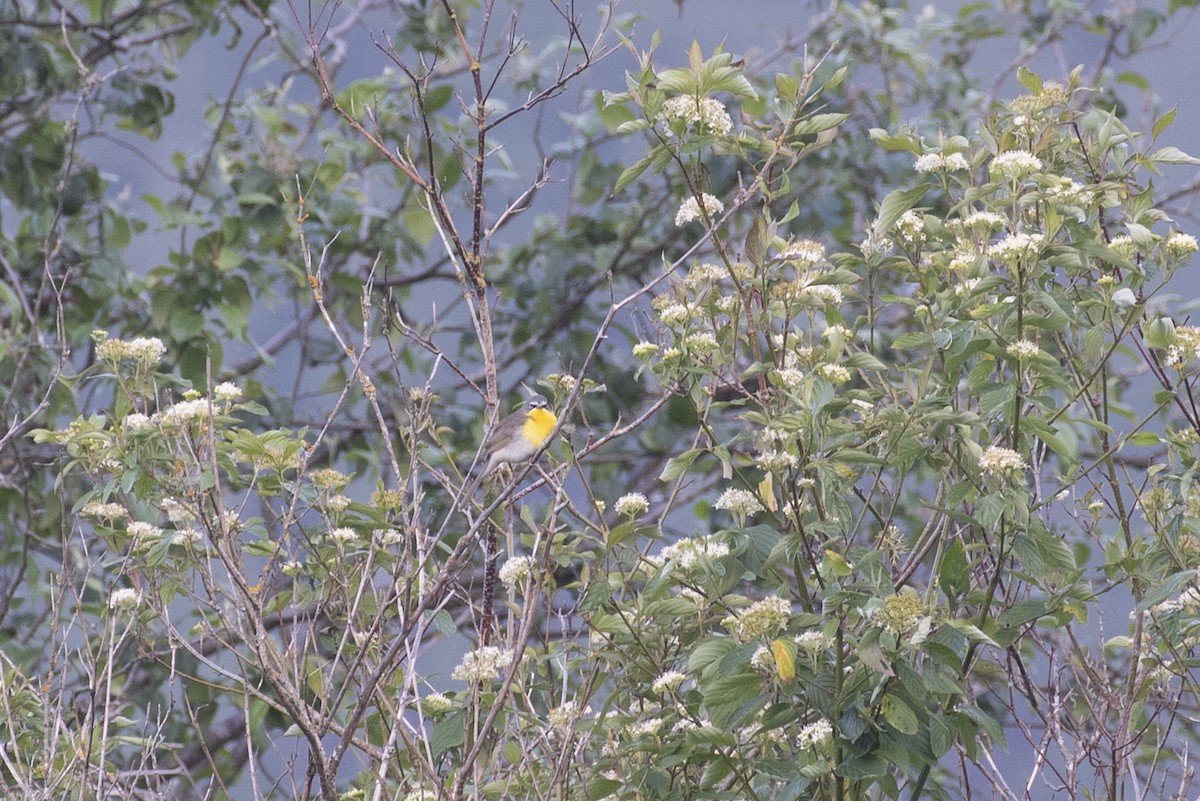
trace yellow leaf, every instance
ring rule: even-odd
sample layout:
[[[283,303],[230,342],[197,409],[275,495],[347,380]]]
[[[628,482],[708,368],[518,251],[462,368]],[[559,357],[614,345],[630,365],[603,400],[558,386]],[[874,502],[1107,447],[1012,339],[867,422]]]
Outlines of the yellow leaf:
[[[770,644],[774,656],[779,677],[785,682],[791,682],[795,677],[795,653],[791,644],[784,639],[776,639]]]
[[[772,474],[768,472],[759,483],[758,490],[758,494],[767,509],[773,513],[778,510],[778,506],[775,494],[773,488],[773,478]]]

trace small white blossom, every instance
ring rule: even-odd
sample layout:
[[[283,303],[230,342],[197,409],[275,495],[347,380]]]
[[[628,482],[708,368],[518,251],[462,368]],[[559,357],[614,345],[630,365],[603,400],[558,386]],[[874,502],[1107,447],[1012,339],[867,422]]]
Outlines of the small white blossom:
[[[391,547],[400,544],[403,540],[402,534],[394,528],[389,528],[385,529],[375,529],[372,533],[374,537],[381,547]]]
[[[213,396],[219,400],[229,402],[234,402],[241,399],[243,393],[241,388],[230,382],[223,382],[214,387],[213,392]]]
[[[348,544],[358,540],[358,534],[354,529],[346,527],[339,527],[329,530],[329,537],[335,542],[341,544]]]
[[[673,327],[681,324],[692,318],[695,311],[683,303],[669,303],[659,310],[659,318],[665,325]]]
[[[663,719],[655,717],[644,720],[636,721],[630,724],[628,731],[630,737],[635,738],[643,736],[653,736],[663,727]]]
[[[138,433],[149,429],[154,426],[150,417],[144,414],[135,412],[127,415],[122,419],[121,428],[128,433]]]
[[[1003,227],[1007,222],[1007,218],[999,214],[985,211],[974,211],[961,220],[962,225],[969,228],[977,228],[987,230],[995,229]]]
[[[577,701],[569,700],[548,712],[547,720],[551,727],[560,732],[567,732],[581,716],[592,713],[590,706],[580,709]]]
[[[833,731],[832,726],[828,720],[822,718],[803,727],[797,735],[797,746],[803,750],[809,750],[820,746],[832,739]]]
[[[1006,263],[1012,263],[1019,262],[1022,258],[1035,256],[1039,253],[1044,241],[1043,236],[1024,233],[1018,233],[1009,235],[989,248],[988,252],[990,256]]]
[[[1193,254],[1200,250],[1200,247],[1195,236],[1176,231],[1171,232],[1166,241],[1166,248],[1169,255],[1176,258]]]
[[[497,680],[501,671],[507,668],[512,664],[514,656],[513,651],[491,646],[486,646],[465,655],[459,665],[455,667],[451,674],[452,679],[473,682],[485,682]]]
[[[802,387],[805,378],[805,374],[802,370],[792,367],[786,367],[777,371],[780,383],[786,388],[792,391],[796,391]]]
[[[437,716],[454,709],[454,701],[442,693],[431,693],[421,699],[421,708],[427,714]]]
[[[767,471],[780,471],[798,467],[799,463],[799,457],[793,454],[784,451],[768,450],[764,450],[755,460],[760,468]]]
[[[629,493],[620,497],[617,501],[614,507],[618,515],[623,517],[636,518],[646,513],[649,508],[649,502],[647,497],[641,493]]]
[[[652,343],[643,341],[633,345],[632,352],[635,358],[644,360],[649,358],[659,351],[659,345]]]
[[[339,494],[328,498],[325,502],[326,507],[330,510],[336,512],[344,511],[351,503],[351,499],[344,495]]]
[[[187,546],[193,545],[200,542],[203,538],[203,534],[198,530],[194,528],[188,528],[184,529],[179,529],[174,532],[172,541],[176,544]]]
[[[924,224],[924,216],[915,210],[908,210],[895,222],[895,227],[902,241],[909,244],[919,243],[923,238]]]
[[[752,655],[750,661],[751,667],[760,672],[769,674],[774,672],[775,662],[774,656],[770,648],[764,645],[759,645]]]
[[[978,464],[985,474],[1014,471],[1026,469],[1028,466],[1023,457],[1014,450],[997,446],[990,446],[985,451]]]
[[[822,261],[825,257],[826,251],[824,245],[812,240],[797,240],[788,243],[779,254],[779,258],[785,260],[803,262],[810,265]]]
[[[686,679],[686,675],[681,672],[672,670],[665,672],[661,675],[652,683],[651,688],[652,692],[659,694],[665,694],[677,689],[682,682]]]
[[[132,588],[122,588],[116,590],[111,593],[109,601],[109,609],[116,611],[129,611],[137,608],[142,602],[142,595],[140,591]]]
[[[831,646],[829,637],[822,632],[817,630],[803,632],[795,637],[795,641],[800,648],[810,654],[816,654],[824,651]]]
[[[701,355],[709,354],[719,349],[719,344],[716,338],[712,333],[706,332],[699,332],[688,336],[685,340],[685,344],[691,352]]]
[[[970,164],[962,153],[953,153],[944,155],[939,153],[929,153],[918,157],[914,164],[915,171],[922,173],[929,173],[943,171],[951,171],[966,170],[970,168]]]
[[[161,539],[164,533],[163,529],[155,525],[139,521],[128,523],[127,532],[135,542],[143,545]]]
[[[675,226],[681,226],[693,221],[702,219],[700,206],[695,196],[689,196],[682,203],[675,217]],[[709,193],[703,193],[702,197],[705,211],[710,220],[724,211],[724,205],[719,199]]]
[[[820,375],[835,385],[844,383],[850,380],[852,376],[848,368],[838,364],[823,364],[816,370]]]
[[[663,548],[658,557],[665,564],[670,564],[686,571],[700,564],[703,558],[711,561],[723,558],[729,554],[729,549],[727,545],[717,541],[712,537],[684,538]]]
[[[152,420],[163,426],[183,426],[192,422],[206,420],[210,415],[210,409],[209,400],[199,399],[181,401],[154,415]]]
[[[685,285],[692,290],[700,290],[720,283],[728,274],[724,267],[709,263],[695,264],[690,268],[685,279]]]
[[[787,599],[779,596],[769,596],[726,618],[722,622],[741,642],[747,642],[762,636],[770,635],[785,627],[790,620],[792,605]]]
[[[114,520],[126,517],[126,508],[120,504],[95,501],[90,501],[80,509],[81,516],[105,520]]]
[[[681,95],[669,98],[662,105],[659,118],[668,124],[675,120],[684,120],[688,127],[725,137],[732,129],[733,123],[723,104],[711,97],[697,98],[692,96]]]
[[[994,174],[1012,180],[1018,180],[1032,173],[1042,170],[1043,166],[1042,161],[1025,150],[1012,150],[998,155],[994,158],[990,166],[990,171]]]
[[[1035,358],[1040,353],[1040,349],[1036,343],[1028,340],[1020,340],[1012,343],[1007,346],[1006,351],[1009,355],[1017,359],[1026,360]]]
[[[516,591],[522,588],[527,578],[532,572],[535,565],[534,560],[531,556],[521,556],[508,559],[500,569],[498,575],[503,585],[510,591]]]
[[[764,511],[764,508],[755,495],[751,491],[734,488],[730,488],[723,493],[714,505],[716,509],[727,510],[737,515],[749,515]]]

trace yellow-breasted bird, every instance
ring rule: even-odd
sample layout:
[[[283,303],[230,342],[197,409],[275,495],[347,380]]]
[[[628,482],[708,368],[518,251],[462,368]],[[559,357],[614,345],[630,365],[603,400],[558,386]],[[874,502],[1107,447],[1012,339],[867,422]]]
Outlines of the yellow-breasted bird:
[[[532,457],[548,440],[557,422],[557,417],[549,408],[547,400],[543,396],[535,394],[529,398],[524,407],[508,415],[498,423],[493,431],[489,433],[484,443],[484,451],[487,456],[487,462],[481,474],[481,478],[491,473],[500,465],[522,462]]]

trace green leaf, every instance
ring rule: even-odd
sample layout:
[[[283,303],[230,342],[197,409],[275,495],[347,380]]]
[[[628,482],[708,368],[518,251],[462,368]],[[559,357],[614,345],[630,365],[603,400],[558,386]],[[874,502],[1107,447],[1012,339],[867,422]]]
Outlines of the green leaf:
[[[915,735],[919,729],[919,722],[916,715],[907,703],[889,693],[881,700],[881,711],[885,720],[895,729],[905,734]]]
[[[672,481],[684,474],[695,461],[704,451],[697,449],[691,449],[678,456],[671,458],[659,476],[660,480],[666,482]]]
[[[643,174],[649,167],[651,163],[651,156],[646,156],[633,165],[623,170],[616,183],[613,190],[613,194],[618,194],[627,186]]]
[[[465,726],[464,711],[459,710],[434,724],[430,745],[433,756],[437,758],[448,750],[462,745],[464,741]]]
[[[1149,157],[1152,162],[1166,164],[1200,165],[1200,159],[1188,155],[1178,148],[1172,146],[1168,146],[1157,151]]]
[[[1156,120],[1152,127],[1152,139],[1156,139],[1166,128],[1170,126],[1175,118],[1177,111],[1177,107],[1173,107]]]
[[[970,584],[969,566],[964,546],[961,540],[956,538],[951,543],[943,556],[939,574],[939,578],[942,588],[948,593],[952,593],[957,596],[962,596],[969,590]]]
[[[1035,73],[1023,65],[1018,68],[1016,77],[1019,83],[1026,88],[1033,94],[1037,94],[1043,92],[1043,80]]]
[[[875,238],[882,239],[900,217],[906,212],[912,209],[927,194],[930,184],[921,184],[907,190],[895,190],[887,195],[882,203],[873,229]]]

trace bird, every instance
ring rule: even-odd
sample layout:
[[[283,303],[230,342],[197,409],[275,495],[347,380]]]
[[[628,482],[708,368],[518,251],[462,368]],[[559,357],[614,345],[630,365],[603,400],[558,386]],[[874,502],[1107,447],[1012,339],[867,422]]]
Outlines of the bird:
[[[544,396],[536,394],[530,397],[523,407],[503,418],[485,439],[483,451],[487,456],[487,461],[480,478],[490,474],[501,465],[519,463],[529,459],[549,440],[558,419]]]

